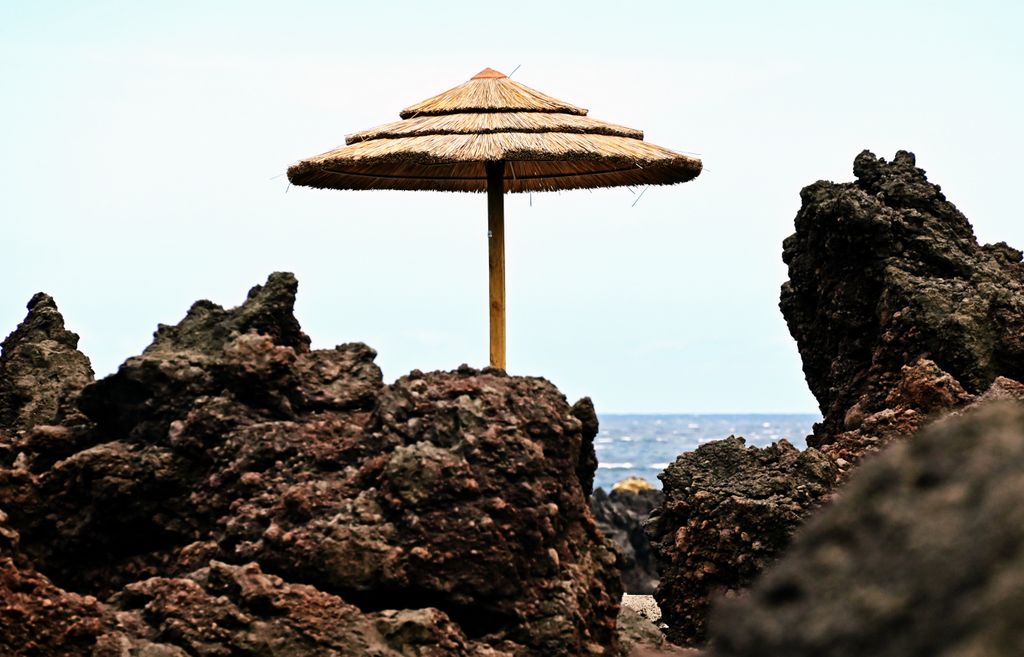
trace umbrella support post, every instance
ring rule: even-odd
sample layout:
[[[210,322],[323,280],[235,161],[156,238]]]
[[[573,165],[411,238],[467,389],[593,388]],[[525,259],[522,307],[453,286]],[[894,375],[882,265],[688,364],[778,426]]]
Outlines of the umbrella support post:
[[[505,277],[503,183],[504,178],[505,162],[485,162],[487,181],[488,227],[490,346],[490,367],[506,369]]]

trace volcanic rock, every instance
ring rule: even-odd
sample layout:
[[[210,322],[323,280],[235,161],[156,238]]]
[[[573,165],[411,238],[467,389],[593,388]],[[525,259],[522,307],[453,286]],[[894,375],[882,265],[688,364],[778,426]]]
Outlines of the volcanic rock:
[[[649,528],[655,550],[662,561],[662,583],[658,595],[673,639],[685,642],[700,640],[709,593],[741,589],[786,546],[788,535],[808,512],[829,498],[828,491],[865,457],[895,440],[907,438],[932,419],[994,399],[1024,399],[1024,350],[1024,270],[1021,253],[1005,244],[979,245],[967,220],[915,164],[914,155],[900,151],[891,163],[863,151],[854,162],[855,183],[818,182],[801,191],[802,206],[795,219],[796,232],[784,241],[783,255],[791,278],[783,285],[780,306],[799,348],[807,381],[825,417],[807,440],[815,463],[811,486],[785,472],[773,476],[773,455],[756,467],[748,477],[762,468],[784,488],[799,491],[793,502],[771,507],[750,528],[732,529],[729,520],[737,500],[756,496],[734,491],[732,464],[738,447],[720,444],[704,458],[684,454],[684,476],[663,475],[667,499]],[[719,489],[690,483],[718,476],[728,483]],[[790,449],[772,447],[781,455]]]
[[[264,574],[255,562],[237,567],[214,561],[185,578],[154,578],[131,584],[113,599],[125,630],[98,638],[98,657],[121,655],[113,649],[139,641],[131,635],[148,635],[148,639],[170,643],[180,656],[217,657],[224,655],[315,655],[327,657],[476,657],[503,657],[509,654],[469,641],[442,611],[429,608],[384,611],[366,614],[338,597],[306,585],[285,583],[281,578]]]
[[[95,597],[78,595],[61,590],[33,568],[19,551],[19,534],[10,526],[6,513],[0,509],[0,654],[11,657],[43,655],[66,655],[70,657],[91,657],[95,637],[111,627],[110,619],[104,620],[102,606]]]
[[[0,427],[12,431],[29,429],[36,425],[49,425],[74,422],[81,419],[74,402],[80,391],[93,380],[93,372],[89,359],[77,349],[79,336],[65,328],[63,318],[51,296],[39,292],[28,302],[28,316],[0,345]]]
[[[385,386],[373,350],[359,343],[312,351],[292,312],[297,285],[291,274],[274,274],[237,308],[225,309],[206,300],[195,303],[180,324],[160,327],[144,354],[128,359],[116,373],[84,388],[78,402],[92,424],[36,428],[16,446],[0,436],[0,502],[18,532],[23,556],[58,589],[105,600],[121,634],[95,632],[98,657],[253,654],[396,655],[512,655],[519,657],[612,654],[616,649],[615,623],[621,591],[614,552],[594,524],[587,502],[595,465],[592,443],[596,418],[588,400],[571,407],[550,382],[487,369],[411,374]]]
[[[226,655],[360,657],[511,657],[511,653],[468,640],[442,611],[431,608],[383,611],[369,614],[311,586],[290,584],[261,572],[257,564],[232,566],[215,561],[185,578],[153,578],[131,584],[105,605],[89,594],[84,596],[60,589],[28,565],[0,553],[0,648],[4,657],[220,657]]]
[[[624,602],[619,615],[618,624],[622,657],[701,657],[701,653],[694,649],[684,649],[669,643],[656,625],[641,613],[633,609]]]
[[[854,471],[836,500],[799,530],[786,554],[741,598],[724,602],[712,617],[715,657],[904,657],[908,655],[984,655],[988,657],[1017,657],[1024,649],[1024,493],[1024,405],[1002,401],[932,425],[910,441],[899,443]]]
[[[592,401],[588,396],[578,400],[571,408],[572,415],[581,422],[582,439],[578,459],[577,476],[585,493],[589,495],[593,489],[593,482],[598,463],[595,446],[593,442],[599,431],[599,423],[597,414]]]
[[[731,437],[701,445],[697,450],[680,455],[660,476],[666,501],[654,510],[645,528],[660,566],[661,580],[654,594],[662,612],[668,638],[681,645],[699,644],[706,634],[705,620],[711,596],[744,589],[788,544],[792,532],[810,511],[820,505],[831,489],[837,470],[830,458],[812,448],[800,452],[784,439],[764,448],[746,447],[743,438]]]
[[[789,280],[783,285],[780,307],[799,348],[806,378],[824,416],[807,443],[851,464],[896,438],[908,436],[938,413],[962,406],[987,389],[997,377],[1024,379],[1024,267],[1021,252],[1004,244],[979,245],[967,220],[915,164],[914,155],[901,150],[890,163],[865,150],[854,160],[854,183],[818,182],[801,190],[802,206],[795,219],[796,232],[784,241],[783,259],[789,267]]]
[[[624,591],[633,594],[652,594],[658,583],[657,569],[651,547],[643,526],[653,509],[664,501],[664,494],[650,485],[642,486],[621,486],[617,484],[609,494],[599,487],[591,496],[591,510],[597,524],[604,536],[611,540],[620,556],[621,575]]]

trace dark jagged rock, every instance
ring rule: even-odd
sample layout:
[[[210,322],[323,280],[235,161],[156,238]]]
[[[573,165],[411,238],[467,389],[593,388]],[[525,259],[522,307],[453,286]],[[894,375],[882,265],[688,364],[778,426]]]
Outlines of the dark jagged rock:
[[[784,439],[766,448],[746,447],[742,438],[732,437],[703,445],[693,452],[684,453],[660,475],[666,502],[652,513],[646,527],[654,552],[660,563],[661,580],[654,595],[662,611],[662,621],[667,625],[666,634],[675,644],[690,645],[700,643],[705,635],[705,619],[712,595],[744,589],[788,544],[791,533],[811,509],[816,508],[830,491],[837,470],[831,460],[813,448],[800,452]]]
[[[34,425],[49,425],[74,422],[81,419],[77,412],[75,401],[80,391],[93,380],[93,372],[89,359],[77,349],[79,336],[65,328],[63,319],[53,299],[44,293],[37,293],[28,303],[28,313],[25,319],[0,345],[0,428],[12,431],[31,429]]]
[[[310,636],[320,636],[324,655],[513,655],[517,657],[610,654],[616,649],[615,622],[621,592],[614,554],[595,526],[586,501],[594,469],[592,440],[597,417],[584,401],[571,409],[557,389],[543,379],[510,377],[496,370],[413,373],[385,387],[372,349],[360,344],[313,351],[291,313],[297,284],[290,274],[274,274],[239,307],[226,310],[208,302],[197,302],[178,325],[160,327],[151,347],[81,393],[80,406],[94,424],[66,436],[52,426],[0,460],[0,499],[20,533],[22,551],[57,587],[109,600],[118,620],[137,614],[138,622],[96,643],[112,656],[141,640],[193,655],[264,654],[275,657],[310,653]],[[252,597],[238,591],[240,578],[268,591]],[[359,643],[371,627],[389,649]],[[334,648],[350,640],[357,649]]]
[[[297,286],[294,276],[287,273],[274,273],[264,286],[253,286],[244,304],[237,308],[226,310],[208,300],[195,302],[179,325],[161,325],[155,333],[153,343],[139,356],[129,358],[114,375],[97,382],[84,390],[80,400],[81,409],[110,437],[134,438],[148,442],[165,442],[170,421],[185,417],[196,399],[216,396],[226,389],[242,403],[249,402],[263,414],[280,419],[292,418],[305,399],[302,394],[296,362],[299,356],[309,354],[309,339],[301,331],[292,313]],[[315,372],[322,360],[331,360],[331,352],[318,352],[312,358],[314,366],[301,369]],[[372,389],[362,396],[364,406],[372,402]],[[355,350],[362,350],[372,363],[372,351],[361,345]]]
[[[584,397],[576,402],[571,409],[572,415],[581,422],[581,429],[583,437],[578,460],[577,476],[585,493],[589,495],[593,489],[593,482],[598,463],[595,446],[593,442],[599,431],[599,423],[596,411],[590,398]]]
[[[616,486],[609,494],[599,487],[591,496],[591,509],[598,527],[605,536],[611,540],[620,556],[621,577],[624,590],[632,594],[652,594],[658,583],[657,566],[643,525],[654,508],[663,503],[664,497],[662,492],[647,484],[646,486]]]
[[[784,242],[783,256],[791,278],[783,285],[780,306],[801,354],[805,375],[825,417],[808,439],[819,473],[813,486],[805,486],[785,473],[773,478],[784,487],[795,485],[801,502],[781,506],[760,524],[738,533],[750,540],[738,544],[727,520],[737,499],[729,485],[709,492],[688,482],[718,476],[731,482],[733,455],[741,453],[735,445],[707,459],[684,454],[685,477],[673,482],[670,468],[665,488],[667,502],[650,527],[656,550],[664,560],[660,596],[672,637],[690,643],[701,636],[708,592],[743,588],[776,555],[807,512],[823,501],[834,484],[821,477],[842,479],[858,461],[897,439],[911,436],[929,420],[989,398],[1019,398],[1024,387],[1015,381],[1024,375],[1024,267],[1021,253],[1005,244],[979,245],[967,220],[917,168],[913,154],[900,151],[890,164],[866,151],[854,160],[855,183],[818,182],[802,190],[802,206],[795,220],[796,232]],[[703,555],[710,550],[720,558],[706,562],[710,573],[701,573]],[[750,547],[769,548],[757,557]],[[773,469],[770,458],[758,468]]]
[[[1024,269],[1021,252],[1004,244],[979,245],[968,221],[915,164],[914,155],[900,150],[891,163],[864,151],[854,161],[855,182],[839,184],[821,181],[803,189],[795,233],[784,242],[783,258],[789,267],[789,281],[783,285],[780,306],[799,348],[807,381],[825,416],[808,443],[850,463],[897,437],[909,435],[933,415],[962,405],[987,389],[998,376],[1024,379]]]
[[[910,441],[896,445],[855,471],[834,503],[800,530],[783,558],[767,571],[745,597],[724,603],[712,619],[716,657],[904,657],[908,655],[984,655],[988,657],[1017,657],[1024,648],[1024,504],[1024,406],[1003,402],[936,423]]]

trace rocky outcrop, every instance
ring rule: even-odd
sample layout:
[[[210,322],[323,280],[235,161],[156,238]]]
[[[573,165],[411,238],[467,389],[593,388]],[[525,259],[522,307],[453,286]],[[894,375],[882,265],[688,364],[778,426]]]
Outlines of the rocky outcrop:
[[[777,445],[740,470],[734,468],[743,447],[727,441],[683,456],[662,476],[667,499],[649,527],[656,553],[662,561],[662,583],[658,593],[672,639],[686,643],[700,640],[709,594],[742,589],[777,556],[795,528],[863,458],[895,440],[911,436],[931,419],[992,399],[1021,398],[1024,386],[1016,381],[1024,374],[1024,267],[1021,253],[1004,244],[979,246],[968,221],[916,167],[913,154],[900,151],[890,163],[865,151],[854,160],[855,183],[820,182],[804,188],[795,233],[784,242],[783,259],[789,267],[789,280],[783,285],[780,306],[801,354],[807,381],[825,417],[808,439],[807,459],[813,459],[813,485],[776,464],[794,460],[789,445]],[[733,522],[737,501],[759,497],[744,490],[743,480],[771,482],[784,492],[781,504],[756,505],[758,521]],[[722,480],[718,488],[693,482]]]
[[[1024,561],[1021,557],[1024,536],[1024,406],[1003,401],[932,425],[911,441],[898,444],[854,472],[836,501],[799,531],[787,552],[743,597],[723,603],[712,620],[716,657],[839,657],[903,657],[907,655],[984,655],[988,657],[1017,657],[1024,643]]]
[[[900,150],[890,163],[865,151],[854,162],[855,183],[817,182],[801,191],[802,206],[795,220],[796,232],[784,242],[783,258],[789,267],[789,280],[783,286],[780,306],[799,348],[807,381],[825,416],[808,443],[850,464],[899,437],[907,436],[936,414],[964,405],[1002,376],[1017,380],[1024,378],[1024,269],[1021,252],[1004,244],[979,245],[968,221],[915,164],[914,155]]]
[[[93,633],[96,645],[119,657],[139,640],[166,646],[137,654],[152,656],[251,654],[398,655],[513,655],[517,657],[610,654],[616,650],[615,623],[621,591],[614,552],[597,530],[587,504],[593,472],[593,408],[582,402],[573,408],[548,381],[489,370],[413,373],[385,386],[371,349],[360,343],[313,351],[291,312],[298,283],[290,274],[274,274],[234,310],[201,300],[174,326],[161,326],[147,350],[83,390],[78,403],[92,424],[33,427],[0,447],[0,502],[18,531],[24,559],[57,588],[107,601],[97,616],[121,625]],[[22,645],[13,654],[37,654]]]
[[[678,457],[660,476],[666,501],[653,512],[646,528],[655,553],[661,564],[661,580],[654,595],[661,609],[666,634],[673,642],[683,645],[699,644],[706,634],[705,620],[712,595],[734,592],[745,587],[787,546],[792,532],[810,510],[819,505],[830,490],[837,471],[832,461],[815,449],[800,451],[784,440],[764,448],[746,447],[742,438],[733,437],[711,442]]]
[[[643,526],[653,509],[664,501],[663,493],[642,479],[634,477],[615,485],[609,494],[600,488],[596,489],[591,497],[591,511],[599,528],[605,537],[611,540],[620,556],[621,577],[624,590],[632,594],[652,594],[658,583],[658,575],[655,560]]]
[[[31,428],[36,425],[69,424],[81,419],[74,402],[80,391],[94,379],[89,359],[77,349],[79,336],[65,328],[63,319],[53,299],[44,293],[38,293],[28,302],[28,316],[0,345],[0,427],[13,431]]]

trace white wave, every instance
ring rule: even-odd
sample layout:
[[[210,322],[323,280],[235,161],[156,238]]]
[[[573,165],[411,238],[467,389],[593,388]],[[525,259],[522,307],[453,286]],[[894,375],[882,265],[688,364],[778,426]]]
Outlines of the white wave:
[[[632,469],[635,467],[633,463],[624,462],[626,463],[599,463],[598,468],[601,469]]]
[[[656,464],[651,464],[647,466],[648,469],[663,470],[669,467],[670,463],[654,463]]]

